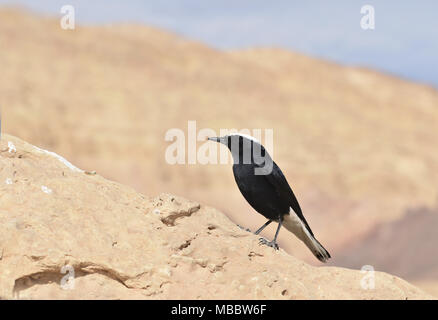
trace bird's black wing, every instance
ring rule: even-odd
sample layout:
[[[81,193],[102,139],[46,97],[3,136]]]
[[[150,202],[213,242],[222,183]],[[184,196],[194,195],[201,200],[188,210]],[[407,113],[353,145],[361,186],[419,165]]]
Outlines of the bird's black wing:
[[[284,175],[281,170],[273,160],[272,172],[264,176],[270,184],[274,187],[277,193],[281,198],[286,200],[296,214],[302,221],[311,235],[313,236],[313,233],[304,217],[300,206],[297,199],[287,181]]]

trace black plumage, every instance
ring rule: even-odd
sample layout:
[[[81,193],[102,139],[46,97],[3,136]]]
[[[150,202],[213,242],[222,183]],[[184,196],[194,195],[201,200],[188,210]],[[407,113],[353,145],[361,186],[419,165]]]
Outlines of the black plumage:
[[[277,238],[281,226],[283,226],[294,234],[307,245],[312,252],[320,261],[325,262],[330,258],[330,255],[316,239],[309,225],[304,217],[300,206],[282,171],[272,159],[263,146],[256,140],[250,136],[239,134],[235,134],[222,137],[208,138],[210,140],[225,144],[231,152],[233,159],[233,171],[236,182],[242,194],[249,204],[259,213],[269,220],[260,228],[254,234],[258,234],[268,225],[273,221],[278,222],[278,227],[274,238],[271,242],[261,238],[260,242],[278,249]]]

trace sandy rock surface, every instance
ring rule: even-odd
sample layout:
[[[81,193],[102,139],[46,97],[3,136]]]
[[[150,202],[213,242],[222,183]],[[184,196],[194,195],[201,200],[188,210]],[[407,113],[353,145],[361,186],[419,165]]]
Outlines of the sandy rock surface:
[[[374,275],[374,289],[364,289],[364,277],[370,276],[359,271],[332,267],[312,267],[281,250],[277,251],[258,244],[258,237],[240,229],[222,213],[215,209],[175,196],[164,194],[151,198],[141,195],[131,188],[107,180],[97,174],[82,171],[56,155],[37,148],[12,136],[2,135],[0,150],[0,298],[7,299],[266,299],[426,299],[431,297],[402,279],[378,271]],[[65,280],[74,273],[74,280]]]

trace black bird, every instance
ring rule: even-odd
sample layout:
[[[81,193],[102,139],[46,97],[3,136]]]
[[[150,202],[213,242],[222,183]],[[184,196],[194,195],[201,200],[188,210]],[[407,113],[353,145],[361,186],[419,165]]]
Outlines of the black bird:
[[[306,220],[303,215],[299,204],[294,194],[281,170],[271,158],[263,146],[254,138],[250,136],[242,134],[231,134],[221,137],[212,137],[207,139],[223,144],[228,147],[231,152],[233,159],[233,171],[236,182],[242,194],[249,204],[259,213],[269,220],[254,233],[257,235],[267,226],[273,221],[278,222],[278,226],[274,238],[271,242],[260,237],[260,242],[278,250],[277,238],[282,225],[305,243],[319,261],[325,262],[331,257],[329,253],[316,239]]]

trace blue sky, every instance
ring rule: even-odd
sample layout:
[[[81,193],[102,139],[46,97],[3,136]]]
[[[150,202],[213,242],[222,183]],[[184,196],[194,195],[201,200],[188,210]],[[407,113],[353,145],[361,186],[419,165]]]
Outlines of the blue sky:
[[[76,8],[76,23],[89,24],[102,24],[122,22],[135,22],[161,27],[220,49],[227,49],[266,46],[281,47],[318,57],[324,58],[345,64],[365,66],[391,73],[406,78],[431,84],[438,88],[438,0],[407,1],[387,0],[313,0],[305,1],[283,0],[266,1],[258,0],[156,0],[152,1],[130,0],[125,1],[119,0],[0,0],[0,5],[21,5],[37,11],[59,16],[62,5],[71,4]],[[375,7],[375,30],[362,30],[360,26],[361,15],[360,10],[366,3]]]

